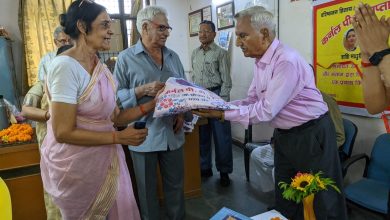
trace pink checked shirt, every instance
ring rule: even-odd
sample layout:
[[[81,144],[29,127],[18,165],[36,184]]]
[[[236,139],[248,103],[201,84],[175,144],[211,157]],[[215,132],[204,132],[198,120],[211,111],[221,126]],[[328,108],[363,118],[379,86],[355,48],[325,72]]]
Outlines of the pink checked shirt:
[[[238,122],[246,127],[250,124],[255,124],[261,122],[270,122],[271,126],[276,128],[287,129],[300,125],[306,122],[317,118],[328,111],[326,103],[324,102],[320,91],[316,88],[314,76],[312,69],[306,61],[294,50],[284,45],[275,39],[262,57],[255,62],[253,80],[248,91],[248,95],[246,99],[233,101],[230,103],[240,106],[238,110],[225,111],[225,119],[234,122]]]

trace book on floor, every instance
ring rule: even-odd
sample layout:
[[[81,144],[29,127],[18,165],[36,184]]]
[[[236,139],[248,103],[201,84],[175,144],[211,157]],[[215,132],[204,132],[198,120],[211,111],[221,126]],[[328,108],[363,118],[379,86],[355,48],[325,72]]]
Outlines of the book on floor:
[[[210,218],[210,220],[250,220],[252,219],[242,214],[225,207],[224,207],[218,211],[215,215]]]

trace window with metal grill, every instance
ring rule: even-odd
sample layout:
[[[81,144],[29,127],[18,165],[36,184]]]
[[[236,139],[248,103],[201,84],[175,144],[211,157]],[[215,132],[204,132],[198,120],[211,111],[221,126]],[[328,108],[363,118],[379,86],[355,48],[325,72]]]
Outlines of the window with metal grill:
[[[111,40],[111,47],[110,51],[106,51],[100,52],[100,56],[101,60],[107,64],[109,68],[113,70],[113,67],[108,63],[116,63],[114,62],[110,62],[116,60],[116,57],[120,51],[121,51],[136,43],[137,42],[132,42],[132,34],[137,32],[132,29],[137,27],[135,27],[136,19],[136,15],[132,15],[132,7],[135,0],[95,0],[95,2],[104,6],[107,10],[110,16],[113,21],[112,25],[112,29],[114,33]],[[142,0],[143,6],[149,5],[149,0]]]

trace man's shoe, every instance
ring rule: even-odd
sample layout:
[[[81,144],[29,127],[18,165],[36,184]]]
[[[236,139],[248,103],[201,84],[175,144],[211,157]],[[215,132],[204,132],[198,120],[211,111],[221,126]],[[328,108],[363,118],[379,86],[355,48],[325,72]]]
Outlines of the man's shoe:
[[[221,171],[220,176],[220,185],[224,187],[226,187],[230,185],[230,179],[228,175],[228,173],[222,173]]]
[[[213,174],[212,169],[207,169],[205,170],[201,170],[201,177],[207,177],[205,178],[213,176]]]

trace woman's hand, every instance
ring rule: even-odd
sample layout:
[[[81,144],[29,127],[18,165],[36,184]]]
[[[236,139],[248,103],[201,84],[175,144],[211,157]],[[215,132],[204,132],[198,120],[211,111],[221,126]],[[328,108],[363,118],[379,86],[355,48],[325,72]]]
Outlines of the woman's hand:
[[[143,109],[148,113],[152,112],[155,108],[156,104],[156,100],[155,98],[149,101],[144,104],[141,105],[143,105]]]
[[[131,126],[130,126],[125,129],[121,131],[116,132],[117,136],[116,134],[115,142],[120,144],[127,145],[137,146],[141,144],[145,141],[146,138],[148,133],[148,129],[147,128],[143,129],[136,129]]]
[[[111,121],[114,122],[114,126],[118,126],[117,123],[117,118],[120,113],[120,110],[118,106],[116,106],[113,112],[110,117]]]
[[[358,40],[358,44],[361,50],[362,56],[367,56],[369,57],[373,55],[373,53],[389,48],[388,44],[388,40],[390,31],[390,18],[386,19],[383,15],[380,20],[379,20],[370,5],[360,3],[359,7],[355,7],[355,16],[352,20],[353,27],[356,32]]]
[[[111,120],[114,122],[114,126],[116,127],[125,126],[129,123],[142,117],[150,113],[154,110],[156,103],[156,99],[152,99],[152,100],[134,107],[122,110],[119,109],[119,107],[116,107],[111,116]]]
[[[224,112],[220,110],[203,109],[200,109],[196,110],[192,110],[192,113],[201,117],[208,118],[216,118],[220,119],[223,118],[223,114]]]

